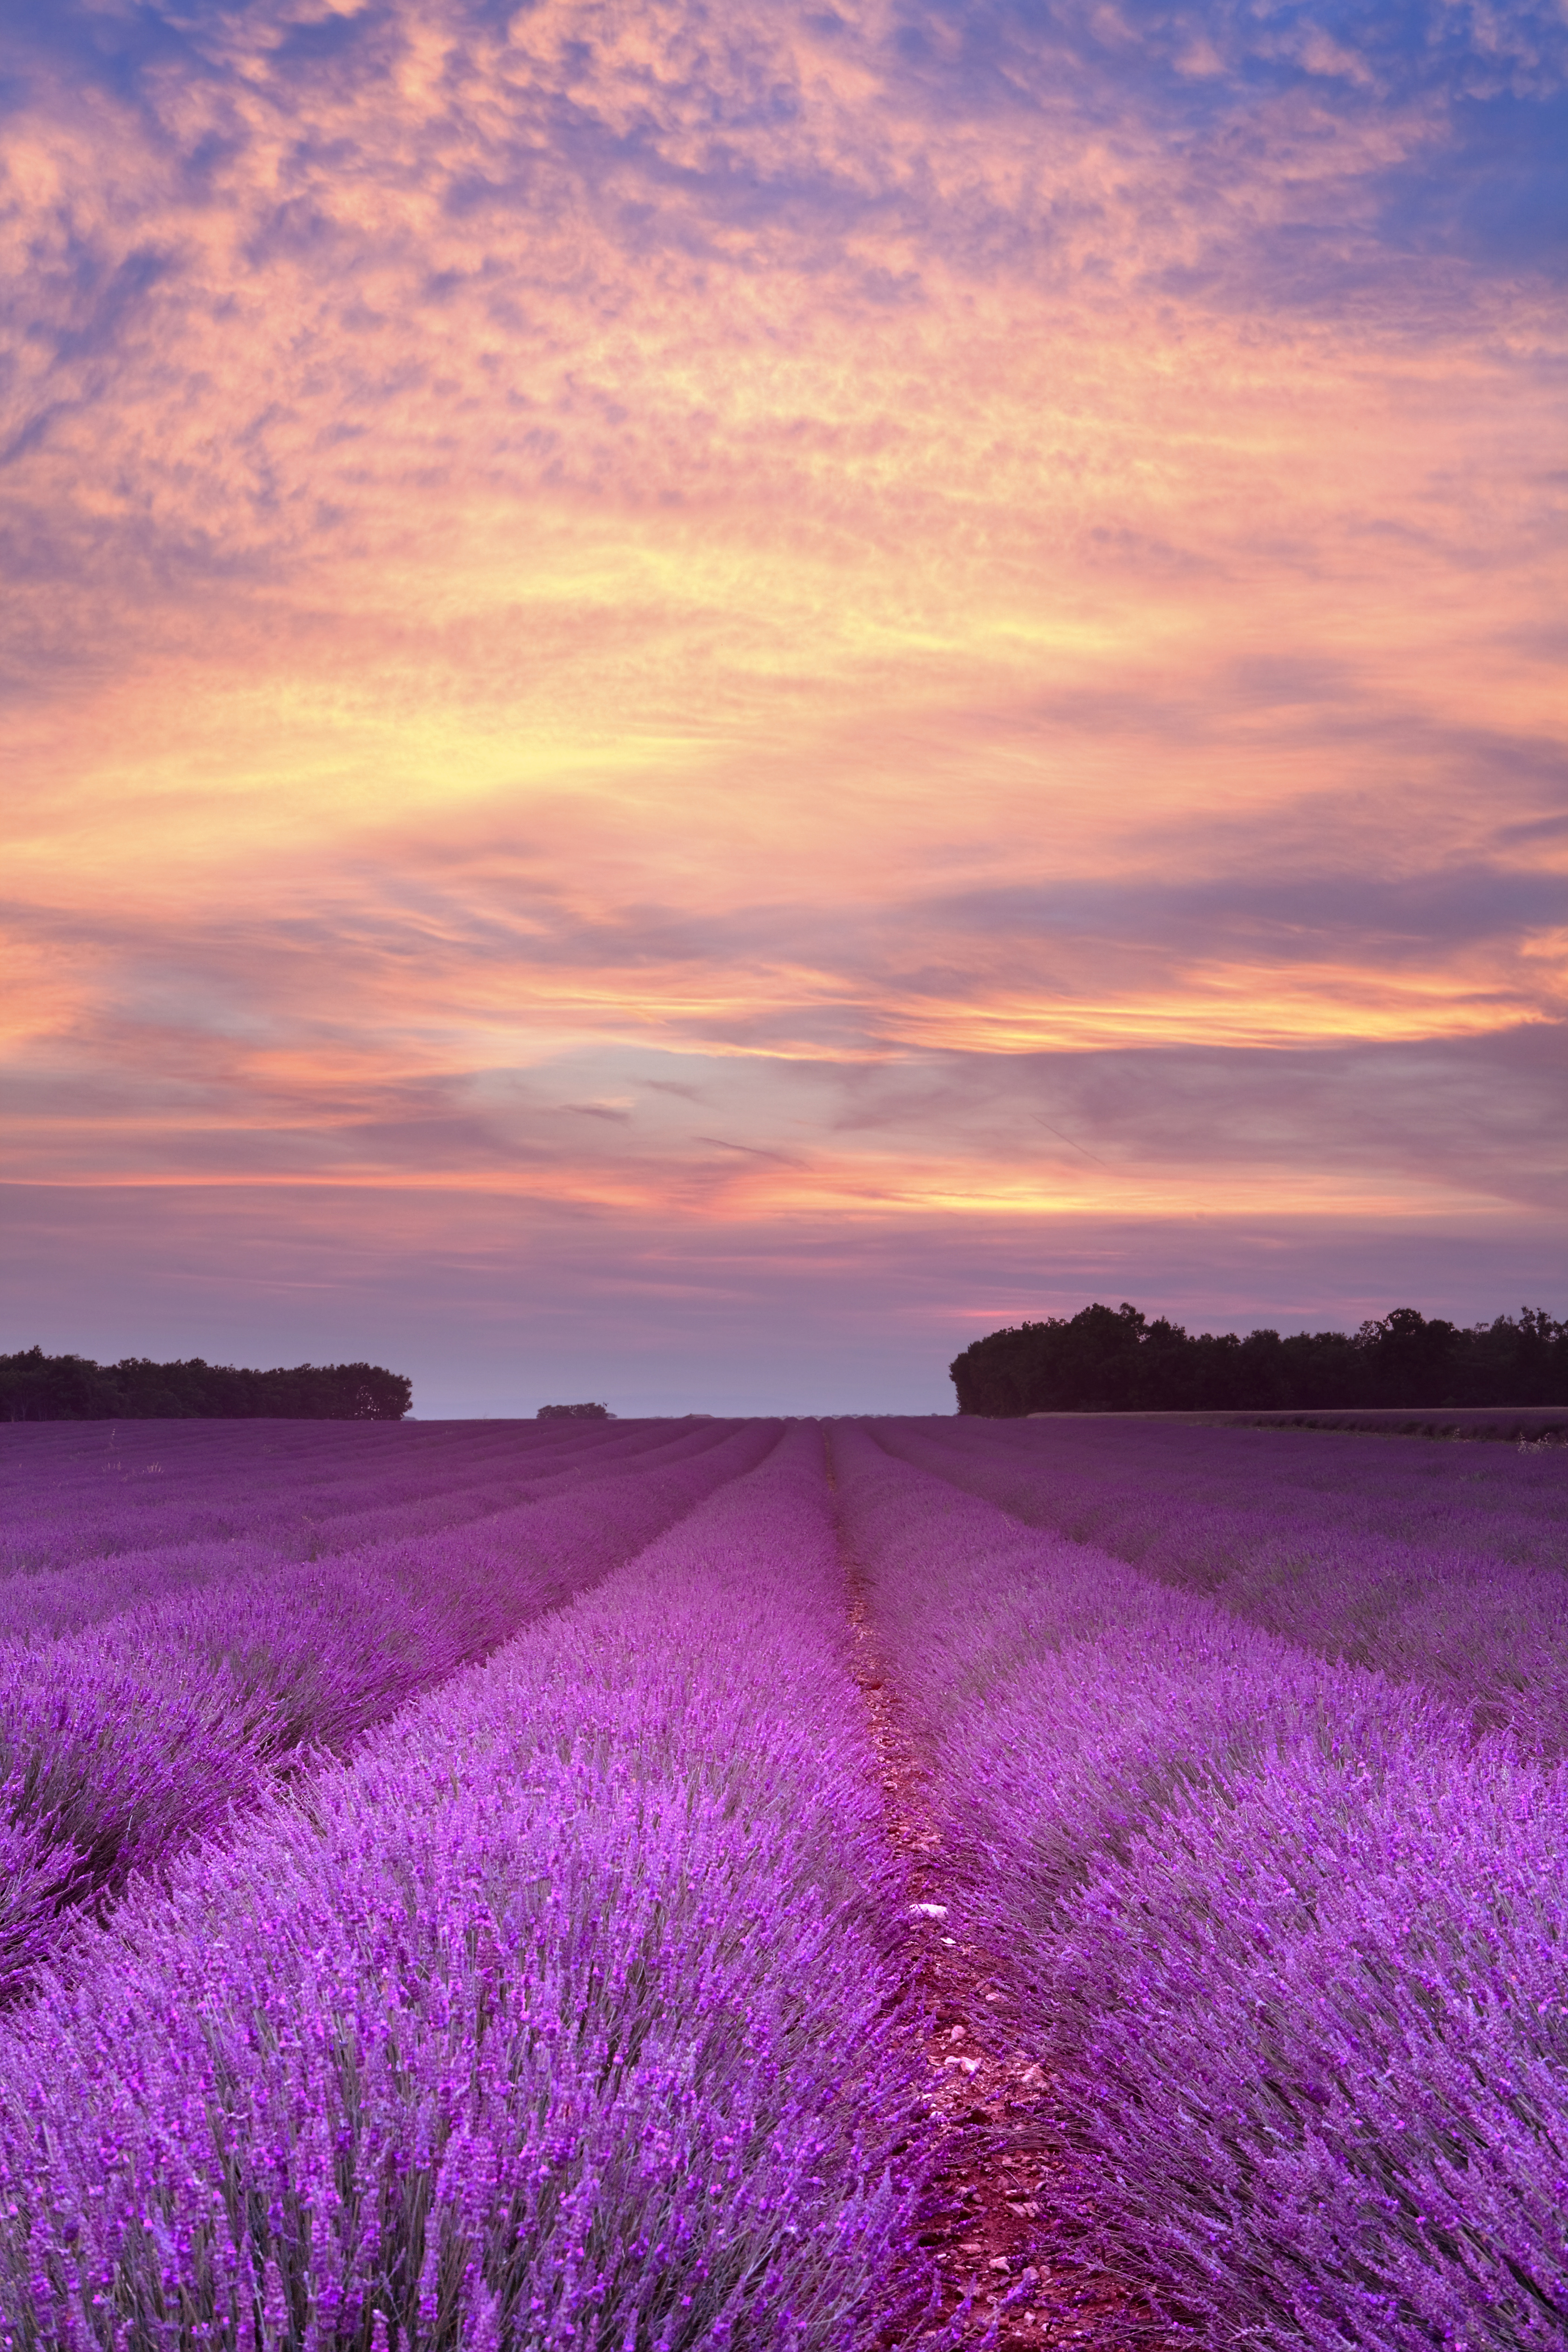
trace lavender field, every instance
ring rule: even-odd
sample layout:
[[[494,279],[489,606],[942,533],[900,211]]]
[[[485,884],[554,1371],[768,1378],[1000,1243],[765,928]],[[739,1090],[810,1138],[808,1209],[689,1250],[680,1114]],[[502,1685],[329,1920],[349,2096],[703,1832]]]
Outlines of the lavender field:
[[[917,2343],[1494,2352],[1568,2343],[1568,1452],[1149,1423],[18,1423],[0,1433],[0,2348],[18,2352],[873,2352]]]

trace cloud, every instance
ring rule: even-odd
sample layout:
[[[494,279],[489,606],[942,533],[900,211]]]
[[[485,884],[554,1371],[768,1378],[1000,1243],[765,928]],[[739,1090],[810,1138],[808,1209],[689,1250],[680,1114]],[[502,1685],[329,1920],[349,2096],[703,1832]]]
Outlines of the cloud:
[[[1479,865],[1394,875],[1350,871],[1339,864],[1325,870],[1245,871],[1164,882],[1145,872],[1058,885],[1001,886],[935,901],[906,915],[908,928],[925,939],[958,935],[976,940],[1016,942],[1020,955],[1038,943],[1061,947],[1073,968],[1082,972],[1115,943],[1144,957],[1157,947],[1173,961],[1245,962],[1260,972],[1286,966],[1298,974],[1322,964],[1353,965],[1363,974],[1452,967],[1472,948],[1497,949],[1511,961],[1524,940],[1562,928],[1563,885],[1557,874]]]
[[[1083,1218],[1113,1196],[1117,1218],[1446,1219],[1470,1234],[1551,1202],[1557,1142],[1539,1049],[1563,1021],[1553,563],[1542,493],[1559,438],[1551,226],[1564,36],[1546,7],[1075,5],[1042,0],[706,10],[687,0],[539,0],[538,6],[65,5],[11,9],[0,235],[19,301],[0,377],[0,569],[11,793],[12,1085],[18,1168],[59,1184],[303,1198],[459,1200],[487,1231],[552,1216],[620,1234],[601,1278],[643,1281],[657,1230],[769,1234],[785,1258],[813,1219],[841,1220],[873,1255]]]
[[[986,1328],[1124,1297],[1197,1328],[1348,1328],[1405,1302],[1469,1323],[1527,1302],[1563,1311],[1547,1228],[1518,1214],[1488,1233],[1435,1221],[1184,1218],[1138,1221],[1095,1212],[1043,1229],[1036,1219],[972,1225],[936,1215],[885,1231],[834,1215],[780,1233],[774,1224],[686,1223],[575,1206],[535,1208],[462,1192],[352,1195],[304,1187],[80,1192],[10,1189],[1,1252],[16,1340],[113,1359],[129,1352],[265,1363],[368,1358],[413,1373],[417,1414],[527,1414],[559,1393],[606,1396],[618,1412],[953,1411],[948,1360]],[[79,1280],[62,1287],[51,1269],[77,1265]]]

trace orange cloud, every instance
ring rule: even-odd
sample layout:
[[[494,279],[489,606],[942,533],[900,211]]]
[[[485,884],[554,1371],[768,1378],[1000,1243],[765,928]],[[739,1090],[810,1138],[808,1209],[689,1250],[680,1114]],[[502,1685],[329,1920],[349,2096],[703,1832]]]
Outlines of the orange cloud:
[[[1216,10],[1204,36],[1064,9],[1047,35],[988,9],[789,11],[551,0],[503,20],[460,7],[330,10],[268,5],[163,29],[56,11],[29,48],[5,158],[0,243],[24,300],[0,420],[9,638],[17,1166],[46,1182],[488,1191],[642,1218],[1078,1216],[1113,1161],[1127,1213],[1487,1218],[1553,1164],[1540,1067],[1509,1041],[1564,1019],[1557,803],[1551,472],[1562,314],[1530,250],[1499,267],[1483,204],[1465,214],[1457,104],[1527,108],[1549,85],[1545,32],[1494,26],[1485,58]],[[1431,1051],[1479,1121],[1524,1121],[1506,1151],[1362,1112],[1359,1134],[1291,1112],[1268,1056]],[[1193,1055],[1236,1056],[1225,1112],[1173,1139],[1119,1119],[1085,1077],[1062,1167],[1019,1165],[1046,1070],[1137,1055],[1151,1104],[1179,1098]]]

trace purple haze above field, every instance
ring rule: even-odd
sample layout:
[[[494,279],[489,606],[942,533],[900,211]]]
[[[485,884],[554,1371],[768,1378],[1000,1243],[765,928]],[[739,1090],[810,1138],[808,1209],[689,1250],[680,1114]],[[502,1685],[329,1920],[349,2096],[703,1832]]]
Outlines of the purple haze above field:
[[[995,1324],[1122,1297],[1209,1328],[1344,1324],[1404,1302],[1467,1320],[1531,1302],[1562,1312],[1567,814],[1561,756],[1562,257],[1568,32],[1547,5],[33,5],[8,9],[0,195],[11,301],[0,390],[0,539],[8,762],[6,1344],[259,1362],[371,1356],[413,1374],[420,1413],[506,1413],[591,1394],[623,1411],[946,1409],[948,1357]]]

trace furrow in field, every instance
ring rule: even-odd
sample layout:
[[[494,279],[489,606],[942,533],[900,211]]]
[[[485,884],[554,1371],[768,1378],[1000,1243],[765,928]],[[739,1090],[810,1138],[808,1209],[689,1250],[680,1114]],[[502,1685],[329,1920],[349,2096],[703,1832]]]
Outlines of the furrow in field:
[[[1531,1764],[1502,1737],[1476,1742],[1467,1712],[1366,1670],[1327,1663],[1092,1549],[1041,1534],[883,1450],[865,1430],[840,1425],[834,1442],[845,1529],[862,1566],[872,1624],[945,1804],[952,1933],[1008,1961],[1020,2028],[1017,2051],[1039,2069],[1031,2132],[1042,2157],[1039,2262],[1071,2263],[1078,2252],[1132,2269],[1198,2343],[1270,2352],[1428,2352],[1440,2344],[1489,2352],[1561,2345],[1568,2329],[1568,2225],[1561,2185],[1568,2127],[1568,1774]]]
[[[0,2343],[30,2352],[564,2352],[570,2346],[864,2352],[900,2293],[912,2195],[899,2154],[912,2095],[867,1754],[848,1665],[838,1559],[816,1431],[800,1430],[596,1589],[412,1707],[308,1791],[141,1887],[0,2041]]]
[[[1040,2102],[1030,2087],[1033,2061],[1018,2047],[1016,1974],[1009,1960],[977,1941],[974,1926],[955,1916],[952,1826],[934,1770],[930,1743],[918,1737],[870,1602],[866,1573],[841,1517],[838,1527],[849,1601],[852,1667],[865,1707],[881,1800],[883,1832],[898,1876],[904,1927],[902,1964],[911,2021],[922,2034],[925,2078],[915,2139],[924,2149],[925,2192],[916,2217],[916,2243],[935,2271],[924,2326],[901,2313],[878,2351],[892,2352],[916,2339],[958,2352],[1030,2352],[1030,2347],[1070,2342],[1084,2352],[1152,2352],[1161,2339],[1134,2290],[1108,2273],[1072,2271],[1041,2254],[1035,2221],[1056,2182],[1047,2174],[1030,2116]]]
[[[236,1808],[253,1806],[305,1750],[344,1748],[412,1697],[605,1574],[725,1482],[749,1470],[778,1438],[778,1424],[750,1423],[689,1457],[583,1484],[453,1535],[376,1547],[341,1559],[282,1566],[270,1560],[208,1589],[175,1595],[41,1649],[14,1645],[0,1657],[0,1982],[14,1999],[67,1934],[75,1913],[117,1897],[136,1874],[157,1867]]]

